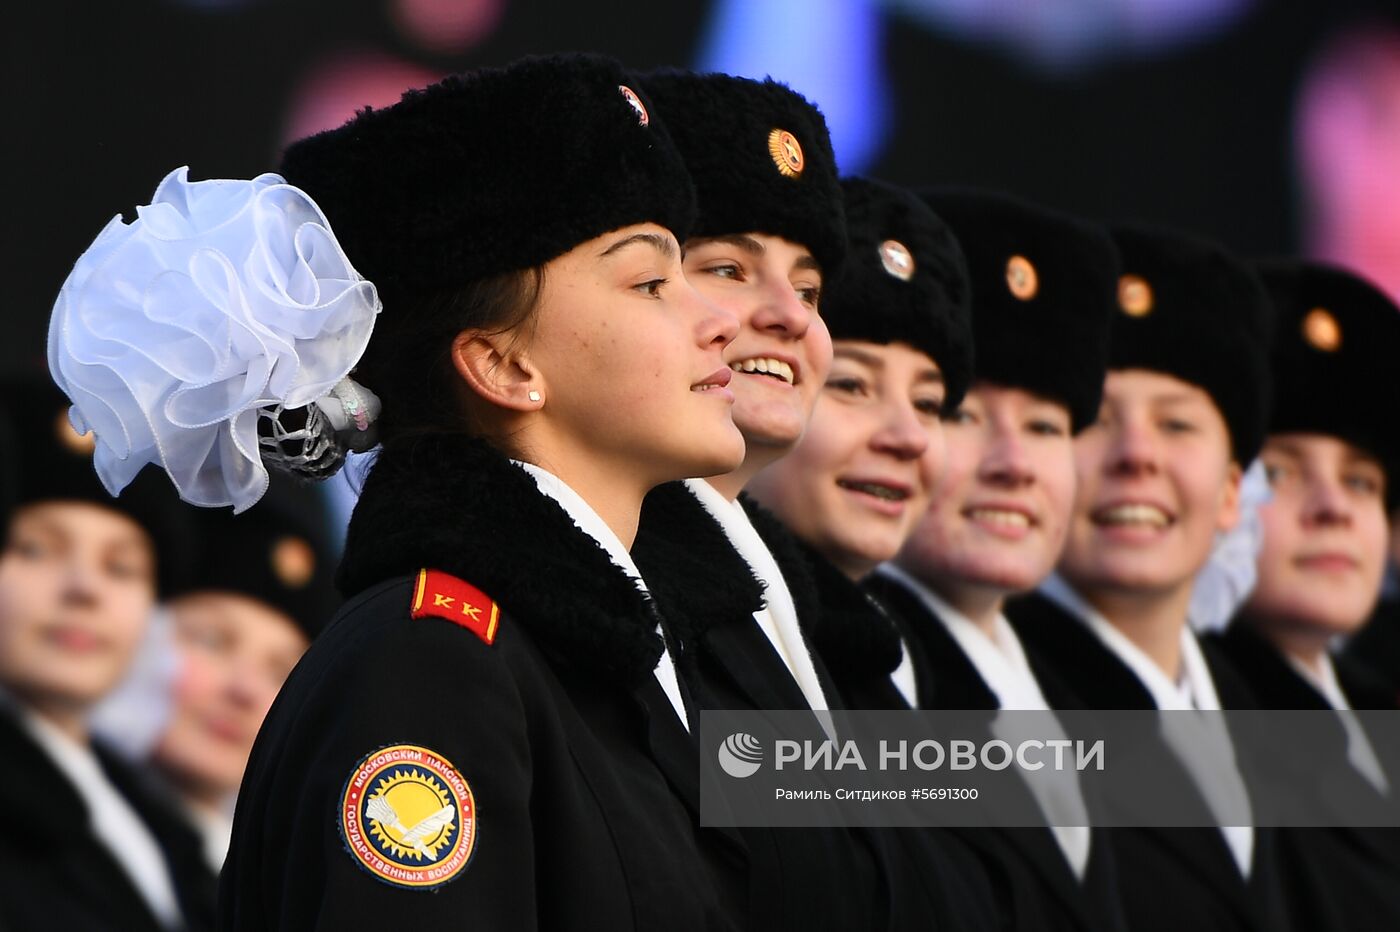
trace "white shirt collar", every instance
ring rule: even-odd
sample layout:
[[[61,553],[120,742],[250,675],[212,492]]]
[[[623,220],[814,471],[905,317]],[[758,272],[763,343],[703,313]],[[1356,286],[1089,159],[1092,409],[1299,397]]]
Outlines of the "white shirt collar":
[[[1151,658],[1068,585],[1058,574],[1054,574],[1042,584],[1039,592],[1058,604],[1088,627],[1110,651],[1129,667],[1152,696],[1155,705],[1162,710],[1220,710],[1220,702],[1199,643],[1187,625],[1183,624],[1180,637],[1181,669],[1175,681]]]
[[[580,529],[603,548],[612,562],[634,581],[640,591],[648,592],[645,582],[628,550],[610,527],[584,499],[564,481],[547,470],[534,464],[512,460],[533,478],[540,492],[558,503]],[[666,646],[654,671],[659,683],[683,725],[689,730],[690,725],[679,687],[674,661]]]
[[[1175,682],[1152,659],[1069,586],[1058,574],[1054,574],[1040,586],[1040,592],[1087,626],[1133,673],[1149,692],[1157,708],[1164,711],[1220,711],[1221,704],[1199,643],[1183,618],[1181,637],[1181,672]],[[1207,803],[1216,813],[1244,811],[1249,805],[1247,790],[1236,769],[1234,754],[1222,722],[1215,718],[1196,728],[1187,719],[1168,717],[1164,723],[1164,738],[1193,777]],[[1250,826],[1236,825],[1218,829],[1242,876],[1250,877],[1255,834]],[[1208,741],[1216,753],[1202,756],[1199,749]]]
[[[765,606],[754,614],[754,618],[793,677],[811,709],[821,712],[829,707],[800,627],[795,603],[781,569],[739,502],[729,500],[705,480],[688,479],[686,485],[723,530],[730,542],[765,586]],[[828,722],[821,716],[824,726]]]
[[[920,580],[896,565],[884,564],[877,571],[902,584],[918,597],[940,621],[959,646],[1004,709],[1049,711],[1049,706],[1031,668],[1019,638],[1004,616],[999,614],[993,623],[993,637]]]
[[[1340,685],[1331,655],[1323,655],[1320,670],[1316,670],[1284,651],[1284,658],[1306,681],[1319,691],[1337,713],[1347,737],[1347,760],[1380,794],[1389,795],[1390,789],[1389,779],[1363,727],[1355,715]]]

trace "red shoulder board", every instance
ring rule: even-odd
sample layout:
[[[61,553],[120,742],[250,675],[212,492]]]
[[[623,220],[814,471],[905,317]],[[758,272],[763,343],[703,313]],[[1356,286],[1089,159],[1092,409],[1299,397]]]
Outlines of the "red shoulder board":
[[[489,645],[493,643],[498,629],[499,608],[496,602],[472,585],[452,575],[437,570],[421,569],[417,577],[410,616],[415,619],[431,616],[443,618],[467,628]]]

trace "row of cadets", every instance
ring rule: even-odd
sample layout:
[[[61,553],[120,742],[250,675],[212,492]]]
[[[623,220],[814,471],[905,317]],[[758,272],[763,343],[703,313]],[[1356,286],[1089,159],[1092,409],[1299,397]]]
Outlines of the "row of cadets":
[[[827,670],[832,708],[875,708],[861,688],[893,690],[888,674],[900,658],[897,636],[854,582],[895,552],[925,507],[944,460],[939,418],[961,401],[971,376],[972,354],[966,268],[950,230],[911,193],[868,179],[843,179],[850,250],[841,271],[824,284],[821,310],[833,344],[833,362],[800,440],[789,454],[770,463],[748,483],[747,492],[792,534],[769,533],[788,552],[784,564],[815,659]],[[909,919],[962,929],[997,928],[994,889],[968,849],[949,833],[918,830],[885,833],[894,888],[902,899],[898,911]]]
[[[821,713],[841,707],[830,678],[807,639],[816,610],[803,564],[786,529],[741,493],[761,470],[788,454],[804,433],[832,363],[831,337],[819,312],[825,287],[849,259],[842,193],[824,119],[812,105],[784,86],[724,75],[648,74],[639,79],[665,108],[699,195],[699,219],[686,245],[685,272],[703,295],[736,316],[741,330],[724,355],[733,372],[734,420],[746,440],[746,457],[734,471],[657,489],[646,498],[634,554],[659,603],[685,606],[689,628],[678,633],[687,646],[681,669],[699,709],[814,710],[811,736],[823,739]],[[936,908],[958,923],[968,896],[949,866],[916,877],[888,832],[833,828],[742,828],[750,863],[747,919],[753,929],[923,928]]]
[[[1188,608],[1196,576],[1210,556],[1216,535],[1237,521],[1241,476],[1263,443],[1268,386],[1269,303],[1253,270],[1217,246],[1172,231],[1117,227],[1112,230],[1123,272],[1111,325],[1107,375],[1099,418],[1075,440],[1077,491],[1067,539],[1056,573],[1037,594],[1009,604],[1007,614],[1022,642],[1039,651],[1091,709],[1219,710],[1255,707],[1248,689],[1214,645],[1201,643],[1188,626]],[[1112,832],[1120,898],[1131,930],[1184,929],[1271,932],[1291,928],[1273,831],[1229,824],[1222,828],[1124,828]],[[1215,812],[1238,812],[1248,801],[1228,733],[1217,733],[1211,778],[1186,778],[1179,785]],[[1158,759],[1163,772],[1187,767],[1188,749],[1174,749],[1169,728]]]
[[[741,841],[699,827],[693,799],[695,706],[677,672],[682,650],[668,605],[652,597],[629,553],[646,491],[666,481],[730,471],[743,459],[722,352],[738,330],[734,317],[699,299],[680,270],[681,248],[694,216],[693,186],[666,129],[667,113],[620,64],[597,56],[561,54],[456,75],[288,148],[278,177],[199,183],[173,172],[132,226],[110,225],[64,292],[51,331],[51,367],[85,427],[96,427],[100,465],[120,488],[145,458],[163,465],[189,501],[257,508],[268,458],[312,478],[334,473],[346,450],[381,443],[353,514],[336,583],[348,600],[293,671],[257,737],[241,792],[220,890],[221,929],[337,929],[408,923],[498,928],[720,930],[744,926],[747,855]],[[139,353],[96,353],[121,313],[162,324],[127,330]]]
[[[5,381],[0,426],[5,455],[0,467],[0,521],[5,535],[0,560],[0,753],[7,771],[0,783],[0,927],[16,930],[51,928],[128,932],[213,929],[216,874],[205,866],[200,842],[169,797],[94,735],[89,720],[101,700],[124,678],[145,636],[159,596],[170,593],[179,582],[184,533],[160,476],[142,476],[114,501],[93,472],[91,438],[80,436],[68,422],[66,400],[47,383],[21,379]]]
[[[941,189],[924,193],[929,204],[951,225],[967,257],[972,293],[972,329],[976,354],[975,379],[966,399],[948,415],[943,431],[948,453],[937,490],[896,556],[867,579],[867,589],[892,614],[905,646],[904,691],[911,708],[1040,710],[1080,708],[1069,684],[1018,638],[1002,614],[1007,597],[1034,589],[1051,571],[1065,541],[1075,488],[1073,440],[1096,419],[1106,365],[1108,327],[1118,276],[1118,255],[1105,230],[1065,215],[987,192]],[[1044,810],[1072,806],[1054,813],[1056,828],[974,829],[959,831],[991,876],[1002,879],[997,902],[1004,928],[1103,930],[1126,928],[1118,906],[1116,868],[1107,833],[1088,828],[1082,790],[1070,784],[1063,801],[1037,800]],[[1044,725],[1060,728],[1051,714]]]
[[[153,783],[173,800],[200,837],[208,868],[217,875],[227,854],[236,797],[257,732],[287,676],[338,605],[332,586],[325,508],[309,486],[275,474],[258,508],[237,516],[223,509],[199,509],[170,498],[167,507],[181,514],[181,577],[162,600],[163,612],[152,625],[145,658],[97,708],[92,718],[94,731],[153,778]]]
[[[1342,269],[1294,260],[1259,264],[1277,316],[1272,356],[1273,402],[1261,458],[1269,475],[1273,499],[1259,509],[1263,535],[1255,591],[1219,642],[1265,709],[1336,710],[1338,727],[1333,745],[1310,749],[1320,770],[1314,776],[1326,802],[1339,812],[1363,803],[1376,813],[1394,802],[1400,772],[1395,731],[1376,718],[1360,722],[1351,710],[1397,710],[1396,692],[1353,658],[1332,655],[1330,645],[1340,636],[1352,635],[1369,617],[1379,595],[1388,551],[1388,516],[1400,498],[1400,434],[1393,417],[1400,408],[1400,384],[1392,369],[1400,354],[1400,308],[1368,282]],[[1292,865],[1299,923],[1309,930],[1378,930],[1400,928],[1400,829],[1379,827],[1283,829],[1281,840]]]

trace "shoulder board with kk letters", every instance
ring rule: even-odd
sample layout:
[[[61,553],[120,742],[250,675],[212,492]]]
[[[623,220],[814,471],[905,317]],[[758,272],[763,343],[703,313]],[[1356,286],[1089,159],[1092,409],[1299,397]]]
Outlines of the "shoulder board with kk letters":
[[[439,617],[453,622],[471,631],[488,644],[493,644],[498,629],[499,609],[497,603],[479,589],[459,578],[437,570],[421,569],[417,577],[410,616],[415,619],[431,616]]]

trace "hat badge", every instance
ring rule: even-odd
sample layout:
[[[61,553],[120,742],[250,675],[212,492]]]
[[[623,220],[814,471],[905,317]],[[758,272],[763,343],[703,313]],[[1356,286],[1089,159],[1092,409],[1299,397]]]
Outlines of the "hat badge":
[[[1038,292],[1039,285],[1037,269],[1026,257],[1019,255],[1012,255],[1006,264],[1006,279],[1008,287],[1013,296],[1022,301],[1028,301],[1034,298]]]
[[[915,271],[915,263],[912,255],[906,246],[897,240],[889,239],[879,244],[878,251],[882,265],[885,271],[892,276],[903,281],[910,281]]]
[[[627,85],[619,85],[618,89],[623,98],[636,113],[639,124],[644,127],[649,126],[649,114],[644,104],[637,93]]]
[[[1333,314],[1325,308],[1317,307],[1308,312],[1302,323],[1303,334],[1308,343],[1315,348],[1324,352],[1334,352],[1340,348],[1342,341],[1342,333],[1340,325]]]
[[[780,128],[773,128],[768,137],[768,149],[774,163],[780,173],[786,177],[793,178],[800,177],[805,167],[805,158],[801,145],[793,134]]]
[[[1152,311],[1154,304],[1153,292],[1147,281],[1138,275],[1122,275],[1119,281],[1118,299],[1121,310],[1131,317],[1145,317]]]
[[[315,572],[316,557],[313,548],[306,540],[298,536],[283,536],[274,543],[269,556],[275,575],[282,584],[290,589],[301,589],[309,583]]]

